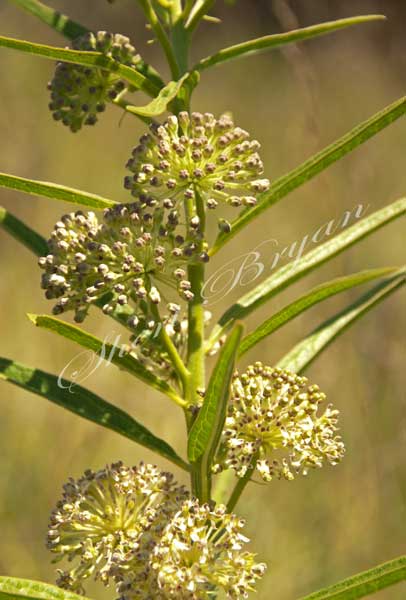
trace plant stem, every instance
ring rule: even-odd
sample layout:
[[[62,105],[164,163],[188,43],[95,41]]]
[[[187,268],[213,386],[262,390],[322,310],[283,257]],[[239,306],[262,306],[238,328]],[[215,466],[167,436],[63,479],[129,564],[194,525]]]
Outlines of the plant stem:
[[[256,464],[257,456],[255,455],[252,459],[248,467],[247,471],[243,477],[238,479],[238,481],[234,488],[229,500],[227,504],[227,511],[232,512],[240,498],[246,486],[250,480],[253,472],[252,465]]]
[[[193,32],[201,20],[210,10],[215,3],[215,0],[198,0],[195,5],[195,9],[191,13],[189,20],[186,25],[186,29],[190,32]]]

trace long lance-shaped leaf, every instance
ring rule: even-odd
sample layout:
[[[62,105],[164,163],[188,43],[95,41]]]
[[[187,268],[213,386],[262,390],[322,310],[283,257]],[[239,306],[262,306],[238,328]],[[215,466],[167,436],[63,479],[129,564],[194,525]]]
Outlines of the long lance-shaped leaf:
[[[100,361],[105,360],[112,363],[133,375],[155,389],[160,391],[165,394],[178,404],[183,406],[184,402],[170,385],[156,376],[145,368],[142,363],[129,353],[117,348],[116,345],[101,340],[76,326],[70,324],[50,316],[42,315],[34,315],[30,314],[29,317],[35,325],[53,332],[65,338],[75,342],[81,346],[95,352],[98,356]]]
[[[386,207],[373,213],[337,236],[306,254],[295,264],[290,263],[281,268],[241,298],[223,314],[214,328],[209,341],[209,347],[230,327],[235,320],[240,319],[251,313],[273,296],[327,261],[336,256],[368,235],[402,215],[406,213],[406,198],[402,198]]]
[[[227,233],[221,233],[208,253],[213,256],[222,246],[233,238],[240,230],[274,204],[305,183],[366,141],[406,113],[406,96],[390,105],[353,129],[333,143],[300,165],[292,171],[278,179],[271,185],[269,190],[261,195],[256,206],[243,212],[238,218],[231,223],[231,231]]]
[[[0,357],[0,378],[16,385],[23,389],[43,397],[61,407],[101,426],[114,431],[151,450],[184,469],[188,469],[187,465],[165,441],[157,437],[146,428],[121,409],[109,403],[89,390],[69,380],[45,372],[38,369],[34,369],[8,359]]]
[[[225,420],[231,380],[234,370],[234,366],[239,344],[243,331],[243,324],[237,324],[230,334],[222,349],[210,379],[202,407],[190,431],[188,442],[188,456],[190,461],[196,464],[194,468],[194,479],[198,484],[197,488],[201,495],[201,500],[206,501],[210,500],[211,470],[213,458],[219,443]],[[207,486],[206,490],[199,490],[199,485]]]
[[[72,20],[68,17],[37,0],[8,0],[39,19],[69,39],[74,39],[88,32],[89,30],[80,24]]]
[[[280,47],[284,45],[307,40],[327,34],[348,27],[368,22],[387,19],[384,15],[364,15],[354,17],[341,19],[314,25],[308,27],[290,31],[284,33],[269,35],[254,39],[223,49],[216,53],[199,61],[200,62],[193,68],[200,71],[224,62],[255,54]]]
[[[96,209],[108,208],[114,206],[116,202],[97,195],[61,185],[52,183],[28,179],[4,173],[0,173],[0,187],[23,192],[27,194],[45,197],[90,207]]]
[[[16,239],[24,245],[32,252],[38,256],[45,255],[48,251],[48,246],[45,238],[29,227],[22,221],[13,215],[4,208],[0,206],[0,227],[1,227]]]
[[[383,268],[367,270],[331,280],[315,287],[309,292],[283,308],[268,319],[242,340],[239,350],[239,356],[241,356],[266,337],[303,312],[322,301],[340,293],[392,273],[399,269],[399,267],[389,267]]]
[[[401,287],[404,283],[404,273],[399,273],[393,277],[385,280],[376,286],[347,307],[323,323],[313,332],[301,341],[288,353],[278,362],[277,366],[293,372],[300,373],[306,369],[338,336],[342,334],[361,317]]]
[[[357,574],[334,585],[304,597],[300,600],[353,600],[367,596],[402,581],[406,580],[406,556],[402,556],[368,570]]]
[[[25,579],[12,577],[0,576],[0,600],[76,600],[90,600],[82,596],[47,583]]]
[[[115,73],[138,89],[142,90],[154,97],[159,93],[159,88],[152,82],[137,70],[125,65],[120,64],[99,52],[87,51],[80,51],[44,45],[16,39],[0,36],[0,46],[6,47],[48,59],[77,64],[85,66],[101,68]]]

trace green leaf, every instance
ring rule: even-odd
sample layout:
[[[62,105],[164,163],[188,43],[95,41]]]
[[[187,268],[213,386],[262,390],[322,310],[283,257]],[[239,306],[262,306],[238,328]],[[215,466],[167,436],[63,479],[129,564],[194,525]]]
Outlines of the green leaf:
[[[46,24],[69,39],[74,39],[83,35],[89,31],[87,28],[69,18],[65,15],[45,5],[37,0],[8,0],[10,1],[34,16],[38,18]]]
[[[222,246],[233,238],[240,230],[274,204],[305,183],[363,143],[406,113],[406,96],[390,105],[353,129],[345,135],[300,165],[292,171],[278,179],[271,185],[269,190],[259,196],[257,205],[250,209],[243,211],[239,217],[231,223],[231,232],[219,234],[214,246],[210,249],[209,254],[214,255]]]
[[[376,286],[347,307],[320,325],[316,330],[301,341],[288,353],[278,362],[277,366],[284,369],[299,373],[305,369],[340,335],[349,327],[370,310],[394,292],[404,284],[404,271],[398,272],[394,277],[387,279]]]
[[[0,600],[15,600],[19,599],[28,600],[90,600],[85,597],[46,583],[25,579],[1,576],[0,579]]]
[[[243,330],[243,324],[237,324],[229,336],[221,351],[218,359],[211,376],[202,406],[190,432],[188,443],[188,455],[190,460],[194,462],[204,453],[211,449],[213,454],[218,444],[220,438],[224,423],[231,379],[234,369],[235,360]]]
[[[304,255],[296,264],[288,263],[241,298],[223,314],[214,328],[209,341],[209,347],[230,327],[235,320],[243,318],[262,305],[273,296],[327,261],[336,256],[368,235],[402,215],[406,213],[406,198],[403,198],[373,213],[332,239]]]
[[[169,103],[175,99],[185,81],[189,77],[189,73],[186,73],[182,78],[177,81],[172,81],[162,88],[157,97],[153,99],[150,103],[142,107],[138,107],[131,105],[126,105],[126,111],[141,116],[153,118],[160,115],[166,111]]]
[[[175,390],[168,384],[164,381],[160,379],[144,367],[142,363],[131,354],[127,352],[123,354],[120,349],[111,344],[101,340],[76,326],[70,324],[50,316],[42,315],[31,315],[30,313],[29,317],[35,325],[53,332],[65,338],[75,342],[81,346],[95,352],[100,358],[100,360],[107,360],[138,378],[150,386],[165,394],[177,403],[183,405],[184,401],[179,398]]]
[[[406,579],[406,556],[402,556],[344,580],[334,585],[302,598],[301,600],[353,600],[367,596]]]
[[[157,453],[182,468],[187,470],[187,465],[165,441],[155,436],[146,428],[125,412],[104,400],[92,392],[74,382],[65,379],[42,371],[38,369],[34,369],[8,359],[0,357],[0,378],[16,385],[28,391],[43,397],[73,413],[78,415],[101,426],[114,431],[143,446]]]
[[[80,51],[44,45],[0,36],[0,46],[6,47],[48,59],[83,65],[84,66],[100,68],[113,72],[123,79],[127,81],[136,88],[140,89],[154,97],[159,93],[159,89],[156,85],[134,68],[120,64],[114,60],[107,57],[100,52]]]
[[[47,241],[39,234],[28,226],[22,221],[13,215],[4,208],[0,206],[0,226],[17,240],[27,247],[31,251],[38,256],[46,255],[48,252],[48,248]]]
[[[283,308],[265,321],[251,333],[242,340],[239,350],[239,356],[241,356],[259,342],[266,337],[300,314],[318,303],[335,295],[359,285],[390,274],[396,271],[397,267],[383,268],[367,270],[334,279],[317,286],[307,293]]]
[[[113,206],[117,203],[112,200],[104,198],[98,195],[56,184],[28,179],[3,173],[0,173],[0,187],[23,192],[28,194],[41,196],[86,206],[96,209],[108,208]]]
[[[387,19],[384,15],[365,15],[341,19],[323,23],[279,34],[273,34],[250,40],[224,49],[202,60],[193,68],[200,71],[224,62],[243,57],[253,55],[288,44],[300,42],[327,34],[337,30],[368,22]]]

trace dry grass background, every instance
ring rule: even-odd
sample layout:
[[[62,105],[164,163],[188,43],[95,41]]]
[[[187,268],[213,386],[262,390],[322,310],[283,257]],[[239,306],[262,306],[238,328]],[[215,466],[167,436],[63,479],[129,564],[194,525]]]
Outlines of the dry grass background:
[[[266,486],[252,485],[239,507],[260,558],[269,563],[269,572],[256,597],[262,599],[292,600],[321,586],[399,555],[405,550],[404,392],[404,298],[398,293],[359,322],[314,363],[308,374],[341,410],[342,431],[349,452],[340,467],[320,470],[291,483],[275,482]],[[290,3],[240,0],[232,10],[219,1],[217,13],[225,19],[222,25],[205,25],[196,38],[195,57],[202,56],[229,43],[288,28],[355,14],[384,12],[390,20],[351,29],[300,46],[223,66],[203,75],[193,108],[218,113],[231,108],[238,124],[252,132],[262,143],[267,174],[272,178],[283,174],[323,146],[404,93],[406,72],[405,9],[400,1],[352,1],[298,0]],[[0,573],[53,581],[53,570],[43,543],[48,516],[67,477],[118,459],[134,464],[141,459],[155,461],[154,456],[119,436],[87,423],[36,397],[1,382],[0,387],[0,516],[1,522]],[[143,127],[128,115],[121,123],[121,112],[111,107],[98,126],[73,135],[50,118],[45,87],[53,69],[51,63],[2,49],[0,55],[1,87],[0,138],[2,171],[58,182],[126,201],[128,197],[122,188],[123,166]],[[229,245],[208,268],[210,272],[265,239],[276,238],[281,248],[316,230],[323,223],[360,203],[375,211],[405,193],[406,124],[404,118],[272,209]],[[39,271],[31,254],[1,233],[0,325],[1,354],[56,373],[77,353],[77,349],[46,332],[34,329],[24,314],[51,311],[39,288]],[[183,452],[185,447],[182,416],[163,399],[112,367],[102,367],[85,385],[131,413]],[[271,302],[249,322],[257,322],[315,283],[364,268],[395,264],[401,262],[401,224],[395,222],[328,264]],[[128,33],[135,44],[159,69],[163,60],[157,46],[146,46],[147,34],[133,0],[121,0],[112,7],[101,0],[49,2],[92,28]],[[261,344],[247,359],[273,363],[296,341],[362,291],[358,290],[321,304]],[[1,190],[1,203],[46,235],[59,215],[72,207]],[[0,4],[1,34],[60,45],[59,36],[3,0]],[[102,337],[112,331],[112,324],[95,314],[86,327]],[[399,586],[378,595],[381,600],[402,600],[406,588]],[[212,308],[217,315],[244,290],[237,289]],[[113,593],[97,590],[92,596],[107,600]],[[263,256],[268,269],[272,259],[272,252]]]

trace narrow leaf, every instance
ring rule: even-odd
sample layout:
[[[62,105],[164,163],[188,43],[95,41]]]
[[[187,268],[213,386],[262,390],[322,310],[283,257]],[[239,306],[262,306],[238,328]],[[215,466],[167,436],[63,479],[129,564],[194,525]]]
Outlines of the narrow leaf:
[[[309,292],[283,308],[261,324],[260,326],[242,340],[239,350],[239,356],[241,356],[259,342],[266,337],[300,314],[318,303],[335,295],[359,285],[390,274],[396,271],[397,267],[387,268],[374,269],[363,271],[329,281],[315,287]]]
[[[218,444],[225,420],[231,378],[234,370],[235,360],[243,330],[243,325],[237,324],[229,336],[220,353],[209,382],[202,407],[191,429],[188,442],[188,457],[193,462],[197,461],[203,454],[209,459],[214,453]]]
[[[406,97],[403,97],[359,125],[330,145],[300,165],[292,171],[278,179],[271,185],[269,190],[261,195],[256,206],[243,212],[231,225],[231,231],[227,233],[220,233],[214,245],[208,253],[213,256],[222,246],[233,238],[240,230],[274,204],[311,179],[363,143],[406,113]]]
[[[60,61],[77,64],[85,66],[101,68],[115,73],[121,78],[132,84],[135,88],[140,89],[155,97],[159,92],[159,88],[137,70],[125,65],[120,64],[114,60],[107,57],[100,52],[84,51],[80,51],[44,45],[0,36],[0,46],[6,47],[52,60]]]
[[[182,468],[187,468],[186,464],[165,441],[155,436],[146,428],[121,409],[109,403],[85,388],[73,382],[42,371],[38,369],[33,369],[8,359],[0,358],[0,378],[16,385],[28,391],[43,397],[73,413],[78,415],[101,426],[114,431],[143,446],[157,453]]]
[[[344,580],[334,585],[302,598],[301,600],[354,600],[377,592],[381,590],[406,579],[406,556],[402,556]]]
[[[10,1],[39,19],[46,24],[69,39],[74,39],[88,32],[89,30],[80,24],[72,20],[65,15],[49,7],[37,0],[8,0]]]
[[[30,600],[89,600],[82,595],[78,595],[67,590],[62,589],[53,585],[37,581],[12,577],[0,576],[0,600],[13,600],[17,599]]]
[[[4,208],[0,206],[0,226],[37,256],[41,256],[48,253],[48,248],[47,241],[39,234],[28,226],[22,221],[13,215]]]
[[[150,103],[142,107],[138,107],[131,105],[126,106],[127,112],[133,113],[141,116],[153,118],[160,115],[166,111],[169,103],[176,98],[182,86],[189,74],[187,73],[182,78],[177,81],[172,81],[162,88],[157,97],[153,99]]]
[[[323,23],[279,34],[273,34],[250,40],[221,50],[221,51],[201,60],[194,68],[200,71],[224,62],[250,55],[254,55],[268,50],[277,48],[284,45],[307,40],[333,32],[337,30],[368,22],[387,19],[382,15],[362,15],[364,16],[351,17]]]
[[[146,369],[141,362],[128,352],[123,353],[121,349],[94,336],[76,326],[70,324],[50,316],[32,315],[28,315],[35,325],[53,332],[65,338],[75,342],[83,347],[93,351],[99,356],[99,360],[107,360],[143,381],[147,384],[165,394],[178,403],[182,403],[175,390],[168,384]]]
[[[320,325],[316,330],[301,341],[287,354],[278,362],[277,366],[294,372],[299,373],[306,369],[337,337],[343,333],[360,318],[403,285],[404,283],[404,274],[400,273],[380,283],[347,307]]]
[[[10,189],[33,195],[35,195],[82,205],[97,209],[109,208],[116,204],[113,200],[107,199],[97,195],[72,188],[56,184],[28,179],[8,174],[0,173],[0,187],[4,187]]]
[[[224,313],[210,335],[209,346],[213,344],[233,322],[246,316],[262,305],[273,296],[327,261],[336,256],[368,235],[402,215],[406,213],[406,198],[403,198],[373,213],[332,239],[304,255],[296,264],[287,264],[281,268],[241,298]]]

